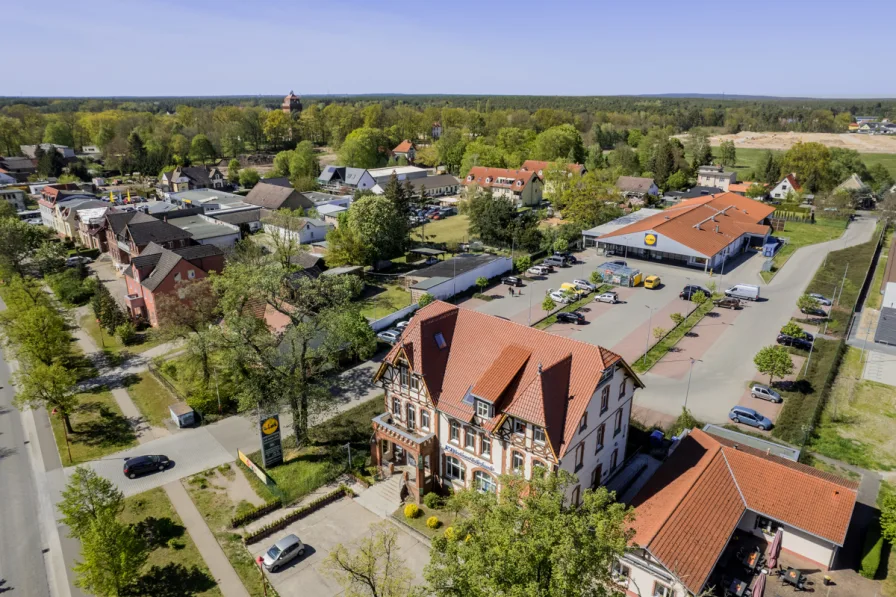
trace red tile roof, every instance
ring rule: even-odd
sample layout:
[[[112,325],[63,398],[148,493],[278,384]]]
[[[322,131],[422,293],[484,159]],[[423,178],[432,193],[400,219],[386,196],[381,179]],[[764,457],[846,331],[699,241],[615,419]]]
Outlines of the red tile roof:
[[[544,171],[549,169],[549,168],[554,162],[533,160],[525,160],[520,168],[522,170],[535,172],[538,176],[540,180],[544,181]],[[584,165],[571,163],[566,165],[569,170],[580,175],[584,173]]]
[[[730,192],[689,199],[659,213],[599,237],[601,240],[638,232],[654,231],[660,237],[657,243],[658,250],[661,250],[663,235],[708,257],[714,256],[745,233],[763,235],[769,231],[769,227],[759,223],[775,211],[775,207]]]
[[[521,192],[533,178],[538,179],[537,173],[531,171],[500,168],[476,167],[472,167],[466,178],[462,181],[464,185],[470,185],[475,184],[483,188],[504,188]],[[512,183],[496,183],[497,178],[503,178],[512,179]]]
[[[788,181],[793,189],[798,192],[801,191],[801,185],[797,181],[793,174],[788,174],[782,180]]]
[[[400,144],[393,149],[393,153],[406,153],[411,150],[414,146],[410,140],[403,140]]]
[[[579,421],[599,383],[604,369],[620,364],[638,387],[644,386],[620,356],[601,347],[557,336],[500,318],[435,301],[419,311],[405,331],[401,339],[386,356],[377,379],[387,364],[393,364],[404,354],[415,373],[422,374],[428,393],[438,409],[455,418],[470,422],[474,415],[473,405],[462,402],[469,392],[494,402],[496,415],[486,426],[491,428],[507,414],[546,428],[548,439],[558,458],[563,456],[577,430]],[[446,346],[440,350],[435,335],[441,334]]]
[[[857,496],[857,484],[803,465],[719,438],[695,428],[637,495],[632,504],[635,508],[634,543],[646,549],[696,594],[701,590],[745,511],[749,510],[805,531],[836,545],[843,545]]]

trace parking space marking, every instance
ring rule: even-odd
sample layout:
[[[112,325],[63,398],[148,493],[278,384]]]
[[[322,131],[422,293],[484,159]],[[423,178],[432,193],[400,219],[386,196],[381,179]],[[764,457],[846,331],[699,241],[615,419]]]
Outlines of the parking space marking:
[[[687,375],[690,368],[690,358],[699,359],[706,354],[719,338],[730,329],[735,326],[735,321],[742,310],[716,308],[707,314],[692,330],[689,335],[682,338],[674,348],[651,369],[651,373],[664,377],[682,379]]]

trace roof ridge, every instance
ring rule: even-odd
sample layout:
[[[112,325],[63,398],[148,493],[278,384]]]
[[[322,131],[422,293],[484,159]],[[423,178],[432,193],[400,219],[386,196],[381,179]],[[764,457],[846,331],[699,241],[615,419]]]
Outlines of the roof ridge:
[[[802,463],[794,462],[801,467],[788,466],[769,458],[731,447],[722,444],[723,451],[732,450],[739,454],[758,459],[771,465],[793,471],[806,478],[816,479],[825,483],[837,486],[857,494],[858,488],[836,482],[827,477],[811,474],[802,467],[809,467]]]
[[[744,505],[748,509],[749,505],[743,492],[741,489],[736,476],[728,461],[727,456],[724,445],[720,443],[719,446],[719,450],[725,462],[726,466]]]

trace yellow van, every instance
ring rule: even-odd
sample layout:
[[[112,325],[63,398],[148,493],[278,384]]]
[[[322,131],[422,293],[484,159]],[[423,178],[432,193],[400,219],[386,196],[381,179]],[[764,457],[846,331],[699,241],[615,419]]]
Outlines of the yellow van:
[[[655,275],[650,275],[645,278],[644,283],[644,288],[651,289],[656,289],[661,285],[661,281],[659,277]]]
[[[587,295],[588,293],[582,290],[572,283],[562,283],[560,286],[560,291],[573,295],[580,298]]]

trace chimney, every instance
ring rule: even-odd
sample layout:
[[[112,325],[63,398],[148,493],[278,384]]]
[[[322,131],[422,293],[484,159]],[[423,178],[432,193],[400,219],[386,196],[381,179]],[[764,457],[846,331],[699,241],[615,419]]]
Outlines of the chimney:
[[[719,233],[719,227],[717,224],[715,227],[715,232],[718,233]]]
[[[537,371],[540,376],[542,373],[542,364],[543,363],[539,362]]]

